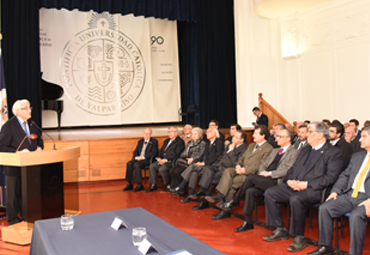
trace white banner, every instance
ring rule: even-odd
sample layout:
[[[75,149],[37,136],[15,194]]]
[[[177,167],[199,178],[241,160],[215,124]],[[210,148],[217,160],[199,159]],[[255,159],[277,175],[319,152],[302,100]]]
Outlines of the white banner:
[[[179,120],[178,111],[180,107],[180,96],[178,62],[177,31],[176,22],[151,18],[135,17],[131,15],[122,16],[118,14],[73,11],[49,9],[42,8],[40,12],[40,44],[41,66],[44,80],[63,86],[64,94],[61,99],[64,103],[64,109],[61,120],[62,126],[116,125],[121,124],[172,122]],[[56,127],[56,113],[49,111],[43,111],[43,127]]]

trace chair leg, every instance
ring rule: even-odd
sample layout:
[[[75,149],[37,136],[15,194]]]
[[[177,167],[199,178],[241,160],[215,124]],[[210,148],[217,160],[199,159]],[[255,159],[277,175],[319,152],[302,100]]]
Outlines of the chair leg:
[[[311,229],[312,227],[312,208],[310,208],[309,211],[309,225]]]
[[[290,206],[288,202],[287,204],[287,229],[289,232],[290,224]]]
[[[257,198],[255,201],[255,219],[257,222],[258,205]]]
[[[338,222],[339,218],[338,217],[335,221],[335,230],[336,238],[336,242],[335,246],[336,244],[336,249],[338,249],[339,245],[339,235],[338,226]]]

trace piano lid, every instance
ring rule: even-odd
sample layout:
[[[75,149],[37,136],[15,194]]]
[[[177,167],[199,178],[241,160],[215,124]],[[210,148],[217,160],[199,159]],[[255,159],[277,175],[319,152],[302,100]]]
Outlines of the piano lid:
[[[42,80],[42,99],[45,100],[55,100],[61,97],[63,97],[62,96],[64,92],[62,87],[56,84],[51,83],[46,81],[43,79]],[[41,72],[41,76],[42,78],[42,74]]]

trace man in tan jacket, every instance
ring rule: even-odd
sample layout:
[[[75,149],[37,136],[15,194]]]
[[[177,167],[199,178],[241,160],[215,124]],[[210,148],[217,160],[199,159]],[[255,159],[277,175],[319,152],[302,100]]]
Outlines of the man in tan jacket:
[[[211,203],[216,202],[222,202],[229,201],[234,195],[236,191],[243,183],[246,177],[251,174],[255,174],[258,170],[259,166],[264,162],[270,153],[274,149],[266,140],[269,135],[268,127],[262,125],[256,127],[253,136],[254,142],[250,144],[247,150],[239,159],[235,168],[227,168],[224,172],[216,189],[218,193],[214,196],[205,198]],[[226,211],[220,211],[217,215],[212,216],[213,219],[223,219],[231,216]]]

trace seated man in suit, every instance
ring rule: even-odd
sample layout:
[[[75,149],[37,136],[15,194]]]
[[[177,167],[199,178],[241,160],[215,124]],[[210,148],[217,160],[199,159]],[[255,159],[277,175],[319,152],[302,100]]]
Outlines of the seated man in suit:
[[[295,161],[299,153],[291,144],[291,141],[294,133],[287,129],[282,129],[276,136],[278,144],[282,148],[275,148],[269,155],[259,168],[258,174],[254,175],[254,174],[248,176],[234,198],[227,202],[221,205],[221,210],[230,211],[233,207],[238,205],[240,200],[245,196],[245,203],[243,213],[246,213],[245,220],[240,227],[235,229],[235,232],[240,232],[253,229],[252,215],[257,197],[262,195],[268,188],[281,183],[287,172]]]
[[[188,143],[191,139],[192,126],[190,124],[186,124],[183,129],[183,134],[179,137],[183,139],[185,144],[185,149]]]
[[[298,138],[294,144],[294,146],[297,150],[301,150],[303,148],[307,145],[307,141],[308,129],[307,125],[303,124],[301,124],[298,129],[297,136]]]
[[[354,127],[352,126],[348,126],[345,130],[345,140],[352,145],[353,151],[353,153],[358,152],[362,150],[359,140],[360,139],[356,136],[356,132]]]
[[[343,171],[347,166],[353,153],[353,149],[352,147],[342,136],[344,132],[344,129],[342,124],[337,122],[333,122],[332,124],[331,122],[329,129],[330,139],[330,143],[335,147],[336,147],[341,150],[343,157]]]
[[[150,164],[150,160],[152,157],[157,155],[158,151],[158,141],[151,137],[153,131],[149,128],[146,128],[144,131],[143,139],[140,139],[133,153],[133,157],[131,161],[127,162],[126,175],[126,181],[128,181],[127,186],[122,190],[125,191],[132,190],[136,192],[144,189],[144,186],[142,184],[142,169]],[[138,183],[134,190],[132,182],[133,171],[135,171],[134,183]]]
[[[225,136],[221,131],[220,133],[218,129],[219,127],[219,122],[216,120],[211,120],[209,123],[208,129],[216,129],[218,131],[219,135],[219,139],[223,142],[225,142]],[[207,134],[204,134],[203,136],[203,140],[207,140]]]
[[[279,185],[271,187],[265,191],[265,197],[266,221],[267,225],[277,227],[271,235],[263,237],[265,240],[270,242],[289,238],[289,233],[285,228],[281,212],[280,204],[289,202],[291,214],[290,234],[296,236],[293,243],[288,247],[288,251],[294,252],[299,251],[307,246],[307,241],[304,236],[306,212],[308,208],[313,205],[319,203],[324,189],[330,186],[335,182],[342,170],[343,161],[341,151],[330,144],[329,140],[329,129],[323,122],[314,122],[309,125],[309,131],[307,140],[309,145],[303,148],[294,164],[288,171],[283,183]]]
[[[347,168],[343,171],[334,185],[329,196],[324,204],[319,207],[319,249],[307,254],[313,255],[334,254],[332,246],[333,230],[333,220],[349,212],[351,213],[349,222],[350,226],[350,247],[349,254],[362,254],[363,247],[366,231],[367,221],[370,216],[370,179],[368,178],[370,166],[370,126],[363,128],[360,141],[363,150],[357,153],[354,153]]]
[[[258,170],[259,166],[264,162],[270,153],[274,149],[266,140],[266,138],[269,134],[268,130],[266,126],[258,126],[255,130],[253,135],[254,143],[250,144],[247,150],[239,159],[237,163],[235,168],[227,168],[224,172],[217,187],[216,186],[217,194],[214,196],[206,197],[207,201],[211,203],[218,202],[222,202],[229,201],[234,195],[236,191],[243,183],[247,176],[251,174],[255,174]],[[219,214],[211,216],[214,219],[221,219],[226,218],[231,216],[224,211],[221,210]]]
[[[251,124],[255,127],[259,126],[264,125],[268,128],[269,120],[267,116],[261,112],[260,108],[258,107],[254,107],[252,110],[253,114],[257,117],[256,122]]]
[[[281,123],[275,123],[273,126],[272,130],[273,130],[272,134],[268,137],[267,141],[275,148],[279,148],[280,147],[277,143],[275,135],[276,136],[279,132],[280,130],[285,129],[286,129],[285,125]]]
[[[149,189],[145,190],[145,192],[151,192],[157,190],[156,182],[158,175],[158,171],[160,172],[163,179],[163,181],[166,186],[170,184],[171,181],[169,171],[172,166],[172,161],[179,157],[181,153],[185,147],[184,141],[178,136],[178,131],[176,127],[171,126],[168,130],[169,138],[165,140],[163,145],[159,152],[155,162],[150,165],[149,182],[151,185]]]
[[[231,124],[229,131],[229,135],[227,139],[226,139],[224,144],[226,148],[229,144],[231,144],[233,140],[233,136],[235,135],[236,131],[241,131],[242,129],[240,125],[238,124],[233,124],[232,126]],[[244,142],[247,143],[247,141]]]
[[[16,152],[17,148],[21,145],[18,152],[25,152],[42,150],[44,146],[40,130],[32,124],[30,120],[31,116],[31,111],[32,109],[28,100],[22,99],[24,100],[19,100],[14,103],[12,109],[14,116],[11,118],[2,126],[0,134],[0,152]],[[22,217],[22,203],[21,180],[21,171],[20,167],[7,166],[3,166],[3,170],[6,180],[6,214],[9,225],[15,224],[22,221],[18,216]],[[36,134],[38,139],[32,139],[28,138],[24,139],[29,134]]]
[[[198,177],[200,173],[205,166],[209,166],[213,164],[221,155],[224,149],[223,142],[217,137],[219,132],[215,129],[208,129],[206,135],[207,133],[207,141],[206,148],[200,161],[187,167],[181,175],[183,179],[178,188],[179,189],[175,189],[175,193],[181,192],[186,189],[187,184],[189,181],[189,196],[181,201],[184,203],[191,202],[190,198],[195,194],[195,188],[197,183]]]
[[[356,135],[355,135],[359,140],[361,136],[361,131],[359,127],[359,121],[356,119],[352,119],[350,120],[349,121],[349,126],[353,127],[355,131],[355,132]]]

